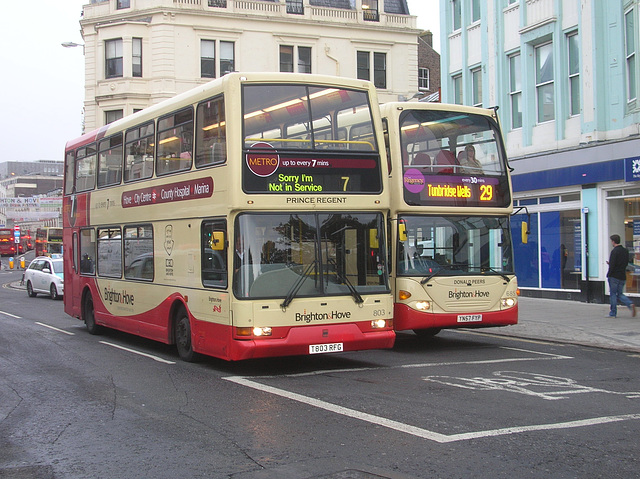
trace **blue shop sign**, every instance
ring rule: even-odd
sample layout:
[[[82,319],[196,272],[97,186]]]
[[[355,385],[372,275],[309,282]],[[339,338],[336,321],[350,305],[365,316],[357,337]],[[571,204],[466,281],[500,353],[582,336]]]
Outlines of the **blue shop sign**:
[[[630,158],[625,158],[625,181],[627,182],[636,181],[640,181],[640,157],[632,157]]]
[[[640,236],[640,221],[633,221],[633,235],[636,236]]]

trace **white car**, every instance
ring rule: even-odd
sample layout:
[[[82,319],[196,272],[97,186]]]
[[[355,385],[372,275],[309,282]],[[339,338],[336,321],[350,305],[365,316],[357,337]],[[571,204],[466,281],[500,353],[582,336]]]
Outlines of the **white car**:
[[[63,297],[64,291],[63,266],[63,259],[41,256],[35,258],[29,265],[25,272],[24,280],[29,297],[34,297],[39,293],[49,294],[53,300]]]

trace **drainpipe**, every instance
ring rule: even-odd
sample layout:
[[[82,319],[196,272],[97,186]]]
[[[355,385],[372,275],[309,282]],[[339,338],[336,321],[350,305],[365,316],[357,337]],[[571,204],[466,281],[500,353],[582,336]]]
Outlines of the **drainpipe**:
[[[340,76],[340,64],[338,59],[330,54],[330,48],[326,43],[325,46],[325,55],[336,63],[336,76]]]

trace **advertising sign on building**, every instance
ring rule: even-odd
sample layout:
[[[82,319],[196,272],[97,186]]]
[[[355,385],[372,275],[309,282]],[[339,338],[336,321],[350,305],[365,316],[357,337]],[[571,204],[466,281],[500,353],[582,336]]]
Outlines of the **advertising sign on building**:
[[[625,158],[625,181],[629,182],[634,181],[640,181],[640,156],[638,157]]]

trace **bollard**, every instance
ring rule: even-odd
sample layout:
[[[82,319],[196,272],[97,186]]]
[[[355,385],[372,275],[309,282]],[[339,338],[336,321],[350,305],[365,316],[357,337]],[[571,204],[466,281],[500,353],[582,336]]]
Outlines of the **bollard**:
[[[25,259],[24,257],[20,257],[20,267],[21,269],[25,269]]]
[[[15,258],[11,257],[9,259],[9,265],[10,269],[13,269],[14,267],[14,259]]]

